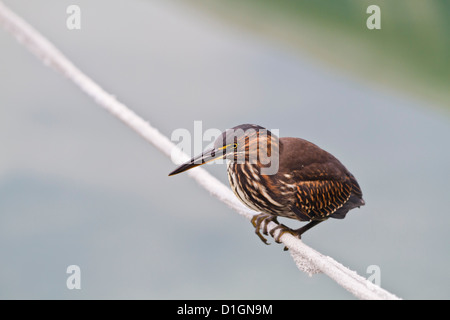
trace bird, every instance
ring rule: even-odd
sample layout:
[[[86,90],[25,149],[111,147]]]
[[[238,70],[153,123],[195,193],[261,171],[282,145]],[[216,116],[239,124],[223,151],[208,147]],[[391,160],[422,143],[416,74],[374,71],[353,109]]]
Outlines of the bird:
[[[277,243],[281,243],[280,239],[284,233],[289,233],[300,239],[303,233],[329,218],[344,219],[349,210],[366,205],[361,189],[356,179],[336,157],[311,142],[301,138],[285,137],[280,138],[262,126],[251,124],[241,124],[225,131],[215,140],[213,147],[205,151],[179,166],[168,175],[173,176],[217,159],[228,159],[227,171],[230,187],[239,200],[249,208],[258,212],[251,220],[257,235],[265,244],[269,244],[264,235],[268,235],[268,224],[272,221],[277,224],[269,233]],[[279,217],[309,222],[297,229],[290,228],[278,221]]]

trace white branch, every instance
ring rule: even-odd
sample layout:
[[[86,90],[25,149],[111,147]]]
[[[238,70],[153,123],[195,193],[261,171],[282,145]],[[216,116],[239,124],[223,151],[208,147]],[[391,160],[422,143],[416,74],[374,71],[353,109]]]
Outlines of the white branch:
[[[72,81],[85,93],[91,97],[102,107],[119,119],[166,155],[170,157],[175,145],[166,137],[110,94],[105,91],[97,84],[83,73],[52,44],[31,26],[0,2],[0,24],[8,31],[15,36],[20,43],[26,47],[46,65],[52,67]],[[310,274],[321,272],[327,275],[358,298],[363,299],[399,299],[399,298],[360,276],[329,257],[323,255],[306,245],[300,240],[286,232],[281,238],[282,242],[290,249],[290,253],[299,269]],[[197,168],[187,173],[214,196],[245,217],[250,220],[256,212],[245,207],[234,195],[231,190],[202,168]],[[277,224],[270,222],[268,230],[274,228]],[[186,159],[188,155],[180,153],[181,158]]]

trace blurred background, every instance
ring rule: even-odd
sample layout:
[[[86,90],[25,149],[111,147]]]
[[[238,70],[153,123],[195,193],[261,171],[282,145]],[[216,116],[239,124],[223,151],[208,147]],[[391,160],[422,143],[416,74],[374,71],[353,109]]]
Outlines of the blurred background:
[[[446,1],[397,1],[165,0],[69,0],[2,0],[52,42],[85,73],[167,136],[180,127],[193,131],[194,121],[202,121],[203,131],[211,128],[226,129],[242,123],[255,123],[270,129],[280,129],[280,136],[304,137],[337,156],[357,178],[365,195],[366,207],[350,212],[344,220],[331,219],[304,235],[303,242],[365,276],[370,265],[380,266],[382,287],[404,299],[450,299],[449,251],[450,111],[450,3]],[[0,299],[353,299],[352,295],[324,275],[309,276],[299,271],[281,245],[263,246],[250,223],[196,185],[187,175],[167,177],[176,165],[124,125],[101,109],[69,81],[45,66],[1,28],[0,45]],[[367,6],[374,4],[381,8],[381,31],[366,28]],[[74,264],[81,268],[81,290],[66,289],[67,267]],[[74,4],[81,8],[81,30],[68,30],[66,7]],[[212,165],[206,169],[227,184],[226,166]],[[282,221],[295,228],[301,224],[295,221]]]

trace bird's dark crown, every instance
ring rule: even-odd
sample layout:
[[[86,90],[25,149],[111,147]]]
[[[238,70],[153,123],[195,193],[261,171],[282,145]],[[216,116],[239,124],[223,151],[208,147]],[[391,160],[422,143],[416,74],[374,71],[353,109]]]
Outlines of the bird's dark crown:
[[[271,155],[275,146],[278,153],[279,142],[280,144],[278,137],[274,135],[268,130],[261,126],[253,124],[242,124],[226,130],[216,140],[214,146],[215,150],[222,150],[228,159],[236,161],[240,159],[244,161],[249,161],[253,156],[255,160],[267,156],[271,157]]]

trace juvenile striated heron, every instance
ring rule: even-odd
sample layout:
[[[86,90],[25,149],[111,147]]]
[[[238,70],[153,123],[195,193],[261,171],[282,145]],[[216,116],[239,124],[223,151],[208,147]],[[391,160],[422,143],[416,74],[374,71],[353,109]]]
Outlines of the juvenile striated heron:
[[[263,234],[267,235],[267,225],[271,220],[279,225],[272,229],[270,233],[279,244],[281,235],[288,232],[300,238],[304,232],[330,217],[340,219],[344,219],[348,211],[365,204],[360,187],[356,179],[344,166],[341,162],[332,155],[312,143],[300,138],[279,138],[261,126],[249,124],[243,124],[227,130],[217,138],[212,149],[206,151],[180,166],[168,175],[172,176],[216,159],[228,159],[228,176],[231,187],[236,196],[248,207],[260,213],[254,216],[251,222],[255,228],[255,232],[264,243],[268,244],[266,239],[261,235],[261,228]],[[294,230],[278,222],[276,217],[283,217],[310,222],[301,228]],[[276,229],[280,231],[274,236]]]

